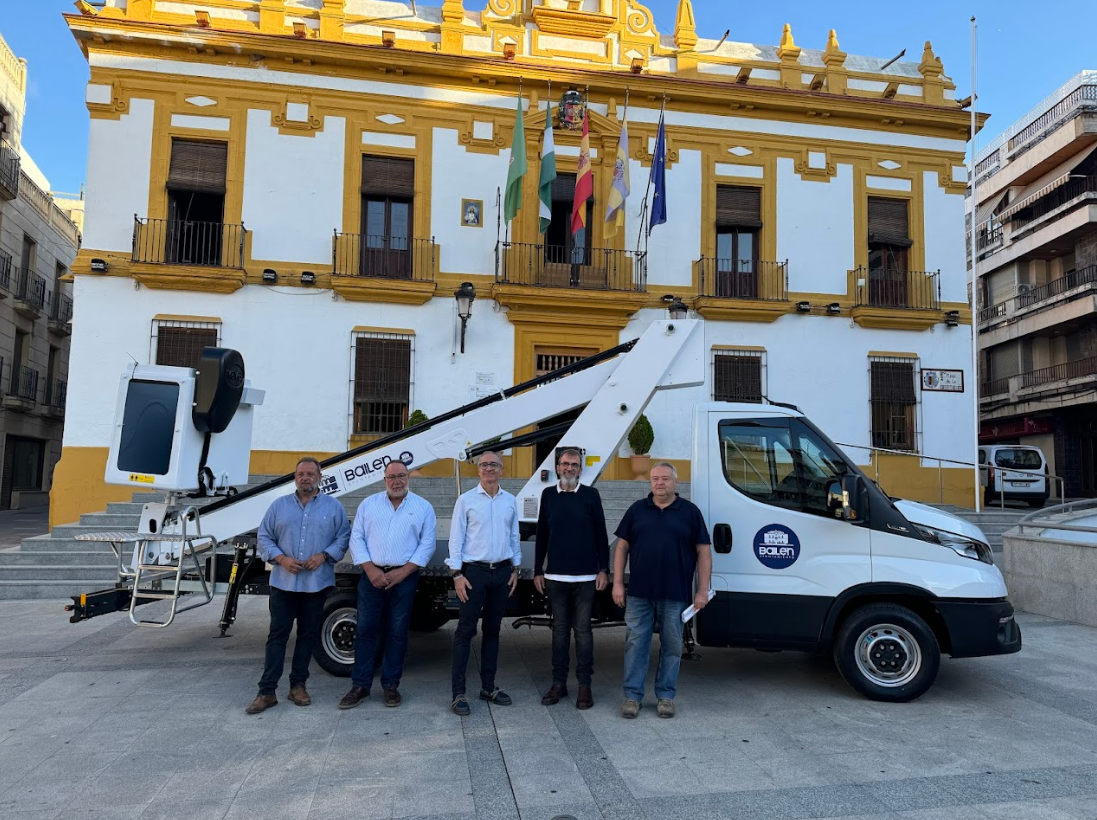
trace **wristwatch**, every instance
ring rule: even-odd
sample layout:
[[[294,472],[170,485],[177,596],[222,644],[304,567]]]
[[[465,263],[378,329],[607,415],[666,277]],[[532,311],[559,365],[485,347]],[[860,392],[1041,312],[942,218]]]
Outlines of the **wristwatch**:
[[[462,572],[454,572],[452,575],[452,579],[455,580],[459,579],[464,577]]]

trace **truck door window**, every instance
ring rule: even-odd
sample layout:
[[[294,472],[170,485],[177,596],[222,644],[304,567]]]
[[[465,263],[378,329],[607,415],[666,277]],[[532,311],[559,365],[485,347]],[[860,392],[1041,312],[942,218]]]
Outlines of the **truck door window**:
[[[787,419],[759,419],[739,421],[724,421],[718,424],[723,472],[728,483],[743,494],[767,504],[797,510],[801,507],[800,488],[795,457],[792,450],[790,429]]]
[[[833,515],[827,505],[827,491],[830,484],[841,479],[848,471],[845,461],[828,442],[820,438],[808,427],[799,420],[793,420],[791,425],[794,448],[802,497],[802,508],[804,512],[827,516]]]

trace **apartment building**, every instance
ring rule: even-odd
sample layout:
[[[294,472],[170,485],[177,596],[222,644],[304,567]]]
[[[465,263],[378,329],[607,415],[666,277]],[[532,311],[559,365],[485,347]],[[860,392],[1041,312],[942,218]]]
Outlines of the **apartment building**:
[[[978,305],[981,442],[1034,444],[1044,449],[1051,472],[1064,477],[1067,496],[1097,495],[1097,71],[1084,71],[1057,90],[977,154],[975,211],[977,258],[975,283]]]
[[[72,395],[51,514],[58,524],[130,492],[102,484],[119,374],[130,361],[191,366],[207,343],[240,349],[251,381],[267,393],[253,435],[253,473],[287,472],[299,453],[333,454],[399,429],[416,408],[431,416],[636,337],[675,302],[705,321],[709,366],[705,385],[656,397],[646,411],[656,432],[652,453],[689,474],[691,412],[696,402],[717,399],[798,403],[892,491],[929,500],[973,501],[973,473],[936,460],[975,457],[975,398],[963,247],[968,117],[929,41],[915,63],[846,54],[833,31],[808,48],[775,19],[773,46],[698,37],[691,0],[680,0],[673,32],[660,33],[648,8],[634,0],[491,0],[482,12],[450,0],[437,5],[366,0],[220,0],[214,3],[111,0],[66,19],[92,70],[86,100],[91,119],[85,243],[72,270],[80,311],[73,325]],[[665,221],[649,231],[643,203],[661,117],[665,123]],[[528,167],[516,217],[506,224],[502,193],[517,143]],[[617,166],[631,179],[623,227],[605,219]],[[510,476],[529,476],[552,443],[504,454]],[[537,183],[552,137],[557,175],[545,192],[543,224]],[[626,449],[603,474],[631,479]],[[575,206],[578,178],[590,172],[592,196]],[[623,124],[630,140],[619,154]]]
[[[60,456],[67,392],[70,321],[72,314],[71,285],[65,283],[78,248],[79,234],[67,211],[57,204],[49,192],[49,183],[22,147],[21,136],[26,104],[27,67],[0,37],[0,466],[0,510],[46,504],[54,467]]]

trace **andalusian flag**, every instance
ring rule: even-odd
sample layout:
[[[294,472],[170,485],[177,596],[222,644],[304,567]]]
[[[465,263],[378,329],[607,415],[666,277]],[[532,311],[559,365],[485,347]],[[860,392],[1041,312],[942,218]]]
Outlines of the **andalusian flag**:
[[[571,231],[573,235],[586,228],[586,203],[593,195],[593,181],[590,157],[589,134],[589,116],[584,112],[583,128],[575,187],[571,225]]]
[[[551,106],[546,111],[546,125],[543,142],[539,181],[539,201],[540,225],[539,229],[542,234],[546,232],[551,222],[552,188],[557,175]]]
[[[523,179],[527,171],[527,166],[524,133],[524,121],[522,100],[519,96],[505,192],[504,209],[504,220],[509,223],[516,215],[521,205],[522,195]]]
[[[627,124],[623,122],[618,146],[611,187],[609,194],[605,220],[604,234],[608,238],[615,236],[619,228],[624,227],[625,215],[625,204],[630,192],[630,186],[628,165],[629,143],[627,129]]]

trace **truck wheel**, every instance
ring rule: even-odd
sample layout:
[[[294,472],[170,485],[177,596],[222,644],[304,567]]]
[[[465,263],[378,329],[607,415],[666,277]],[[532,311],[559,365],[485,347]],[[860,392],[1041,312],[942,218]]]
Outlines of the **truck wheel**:
[[[334,593],[325,602],[320,638],[314,651],[314,658],[322,669],[337,677],[350,677],[353,667],[357,617],[357,596],[354,591]]]
[[[892,604],[879,603],[862,606],[847,617],[838,634],[834,649],[834,660],[841,674],[852,687],[870,699],[889,702],[908,702],[919,697],[927,691],[936,679],[940,665],[940,648],[935,635],[923,619],[908,608]]]

